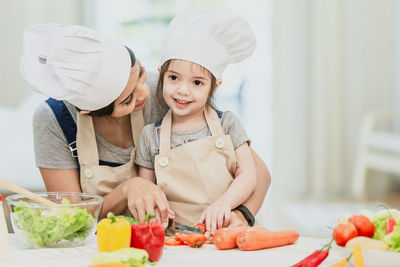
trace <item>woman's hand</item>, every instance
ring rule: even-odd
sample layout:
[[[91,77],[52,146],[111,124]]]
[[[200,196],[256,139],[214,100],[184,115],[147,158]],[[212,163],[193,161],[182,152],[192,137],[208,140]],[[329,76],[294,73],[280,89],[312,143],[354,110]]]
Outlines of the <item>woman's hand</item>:
[[[146,214],[151,213],[155,214],[157,219],[161,222],[165,229],[168,225],[168,219],[171,212],[168,201],[164,193],[158,186],[151,182],[147,180],[140,177],[136,177],[128,180],[124,182],[123,193],[127,200],[127,205],[132,214],[134,218],[143,223]]]

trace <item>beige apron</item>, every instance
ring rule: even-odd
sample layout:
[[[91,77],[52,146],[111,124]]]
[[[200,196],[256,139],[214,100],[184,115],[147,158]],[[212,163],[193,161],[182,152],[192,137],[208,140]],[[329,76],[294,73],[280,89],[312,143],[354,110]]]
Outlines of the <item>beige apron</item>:
[[[215,111],[210,108],[206,108],[204,114],[211,133],[211,136],[187,143],[173,149],[170,148],[171,132],[171,110],[167,113],[163,119],[160,131],[160,154],[155,156],[155,171],[158,185],[165,193],[172,209],[175,213],[176,217],[175,221],[182,224],[193,225],[197,223],[204,210],[226,192],[233,180],[236,167],[236,159],[233,145],[230,136],[224,134],[220,121]]]
[[[143,112],[139,111],[130,114],[133,140],[135,146],[131,153],[130,160],[128,163],[117,167],[103,166],[99,166],[99,157],[92,117],[88,115],[83,115],[78,112],[77,123],[77,146],[80,168],[80,180],[82,191],[85,193],[103,196],[107,194],[124,181],[130,178],[137,176],[137,172],[134,161],[135,159],[136,146],[137,146],[140,134],[144,127]],[[124,215],[131,216],[128,208],[124,211]]]

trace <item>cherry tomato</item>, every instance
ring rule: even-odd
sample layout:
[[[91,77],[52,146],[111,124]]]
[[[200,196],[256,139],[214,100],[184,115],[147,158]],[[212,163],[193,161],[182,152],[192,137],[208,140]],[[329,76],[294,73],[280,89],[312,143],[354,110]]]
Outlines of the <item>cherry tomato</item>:
[[[358,235],[356,227],[351,223],[339,223],[334,229],[333,233],[333,237],[337,244],[337,245],[341,246],[345,246],[347,242],[348,241]]]
[[[362,236],[371,237],[374,235],[375,227],[373,223],[369,220],[369,218],[363,215],[355,215],[350,218],[349,223],[352,223],[356,228],[359,236]]]

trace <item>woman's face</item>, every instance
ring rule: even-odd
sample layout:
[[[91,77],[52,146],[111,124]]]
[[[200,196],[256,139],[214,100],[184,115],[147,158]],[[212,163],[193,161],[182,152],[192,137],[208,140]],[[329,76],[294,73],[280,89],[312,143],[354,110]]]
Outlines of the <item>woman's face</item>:
[[[119,97],[115,100],[114,105],[114,110],[111,116],[114,117],[122,117],[127,115],[135,111],[138,111],[143,109],[146,103],[147,97],[149,95],[149,91],[148,86],[145,82],[146,78],[146,73],[145,69],[141,65],[139,61],[136,61],[135,65],[131,69],[129,79],[126,87]]]

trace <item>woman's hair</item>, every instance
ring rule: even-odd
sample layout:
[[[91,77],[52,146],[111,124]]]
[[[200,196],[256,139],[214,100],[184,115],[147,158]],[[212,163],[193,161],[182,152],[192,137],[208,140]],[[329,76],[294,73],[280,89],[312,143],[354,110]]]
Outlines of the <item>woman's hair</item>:
[[[164,103],[163,96],[163,84],[165,72],[167,71],[173,59],[169,60],[168,60],[160,67],[159,80],[158,78],[157,89],[157,96],[160,103]],[[210,106],[215,109],[217,108],[213,102],[213,95],[215,91],[216,87],[216,79],[214,75],[206,69],[200,65],[199,65],[201,69],[208,73],[211,77],[211,89],[206,104]]]
[[[105,116],[110,115],[113,113],[114,109],[114,105],[115,99],[114,101],[105,107],[102,108],[94,111],[92,111],[87,115],[94,116]],[[131,68],[135,65],[136,61],[135,55],[134,54],[132,50],[126,46],[125,46],[129,53],[129,54],[131,61]],[[82,111],[78,108],[77,107],[78,111]]]

